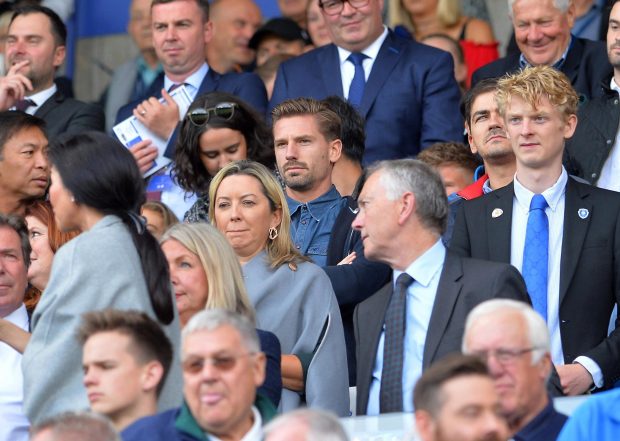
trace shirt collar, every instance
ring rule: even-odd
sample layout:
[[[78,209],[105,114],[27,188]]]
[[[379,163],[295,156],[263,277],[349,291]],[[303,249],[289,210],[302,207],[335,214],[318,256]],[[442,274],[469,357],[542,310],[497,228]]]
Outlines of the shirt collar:
[[[25,330],[29,330],[29,320],[27,311],[25,305],[22,303],[19,307],[4,318],[4,319]]]
[[[361,51],[365,56],[374,61],[377,57],[380,49],[388,34],[388,29],[384,25],[384,29],[381,35],[372,43],[368,47]],[[347,60],[347,59],[352,52],[338,46],[337,46],[341,67]]]
[[[566,59],[568,53],[573,43],[573,37],[571,33],[570,37],[569,42],[566,49],[562,55],[557,61],[552,64],[552,67],[556,69],[560,69],[564,63]],[[521,53],[519,59],[519,65],[521,69],[533,66],[529,62],[525,57],[523,53]]]
[[[252,410],[254,418],[254,422],[252,426],[248,432],[239,440],[241,441],[260,441],[262,438],[262,419],[260,414],[256,407],[252,405]],[[221,441],[219,438],[207,432],[206,435],[210,441]]]
[[[533,435],[542,429],[546,426],[548,422],[548,418],[552,415],[554,411],[553,402],[551,399],[548,399],[548,403],[541,412],[537,415],[524,427],[515,435],[515,439],[523,440],[534,439]]]
[[[482,192],[483,190],[483,194],[487,194],[492,192],[493,190],[490,186],[490,179],[488,179],[483,183]]]
[[[613,75],[610,81],[610,88],[615,91],[619,94],[620,94],[620,87],[615,81]]]
[[[30,99],[36,104],[36,107],[40,107],[44,103],[52,96],[56,93],[57,87],[55,83],[49,88],[32,95],[26,97]]]
[[[306,203],[305,204],[311,216],[317,221],[319,221],[322,214],[323,210],[332,205],[333,202],[341,199],[342,197],[338,192],[335,186],[333,184],[327,192],[315,199]],[[287,203],[291,215],[297,211],[304,203],[295,200],[286,195]]]
[[[202,82],[209,70],[209,67],[207,63],[203,63],[201,67],[196,71],[185,79],[182,83],[186,85],[190,85],[196,91],[199,89]],[[164,77],[164,87],[167,91],[175,84],[180,84],[173,82],[166,74]]]
[[[442,269],[446,254],[446,249],[441,239],[439,239],[435,244],[420,256],[407,267],[405,272],[413,278],[418,283],[425,287],[428,287],[438,271]],[[394,281],[397,280],[398,276],[404,272],[402,271],[394,270],[393,273]]]
[[[557,206],[565,192],[566,186],[568,179],[568,175],[563,166],[562,168],[562,173],[554,185],[542,192],[542,193],[549,207],[552,211],[556,210]],[[535,193],[524,187],[518,180],[515,174],[514,183],[514,191],[518,204],[522,207],[524,211],[529,211],[531,200]]]

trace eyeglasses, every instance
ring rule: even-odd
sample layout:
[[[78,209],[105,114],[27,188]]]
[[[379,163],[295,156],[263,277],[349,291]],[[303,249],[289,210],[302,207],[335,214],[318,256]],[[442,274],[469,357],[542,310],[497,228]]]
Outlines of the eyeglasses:
[[[182,362],[182,368],[185,373],[192,374],[197,374],[203,370],[206,363],[211,364],[212,367],[221,372],[226,372],[232,370],[236,365],[239,358],[256,355],[255,351],[250,353],[235,355],[223,355],[209,358],[197,357],[190,357]]]
[[[211,115],[221,118],[225,120],[230,120],[234,114],[234,110],[237,106],[237,103],[227,102],[222,102],[211,108],[197,108],[191,111],[187,116],[191,123],[197,126],[201,126],[205,124],[209,121]]]
[[[486,362],[488,362],[489,357],[493,355],[498,363],[502,365],[509,365],[514,363],[516,359],[527,353],[529,353],[540,348],[534,347],[529,348],[521,349],[506,349],[502,348],[494,350],[484,351],[472,352],[472,355],[478,356]]]
[[[319,2],[319,6],[327,15],[334,16],[340,14],[344,8],[344,3],[347,2],[355,9],[358,9],[367,6],[371,0],[325,0]]]

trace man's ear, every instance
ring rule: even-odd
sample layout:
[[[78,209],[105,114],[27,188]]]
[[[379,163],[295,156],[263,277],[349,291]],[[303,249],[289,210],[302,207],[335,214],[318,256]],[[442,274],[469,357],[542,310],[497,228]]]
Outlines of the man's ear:
[[[419,436],[422,441],[428,441],[434,439],[433,434],[435,431],[435,424],[433,419],[429,412],[424,410],[416,410],[414,415],[415,423],[415,429]]]
[[[158,361],[153,360],[144,365],[142,371],[141,379],[142,391],[149,392],[157,389],[158,384],[163,380],[164,370],[162,364]]]
[[[399,201],[399,216],[398,221],[399,225],[403,225],[415,212],[415,207],[416,203],[415,196],[412,192],[405,192],[401,197]]]
[[[329,144],[329,158],[331,163],[333,164],[337,162],[340,158],[342,153],[342,143],[340,139],[332,140]]]
[[[54,49],[53,64],[54,67],[57,68],[63,64],[66,56],[66,47],[63,45],[59,45],[61,46],[58,46]]]

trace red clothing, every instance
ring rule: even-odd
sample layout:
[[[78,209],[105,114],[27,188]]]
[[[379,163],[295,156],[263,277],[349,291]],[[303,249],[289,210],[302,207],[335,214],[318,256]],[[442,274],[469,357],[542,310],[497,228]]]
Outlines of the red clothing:
[[[480,44],[467,40],[461,39],[459,42],[463,51],[464,59],[467,69],[467,74],[466,85],[468,89],[471,85],[471,79],[474,72],[479,68],[499,58],[498,46],[498,42]]]
[[[485,182],[488,180],[488,174],[485,174],[476,181],[470,185],[456,193],[463,199],[468,200],[474,199],[483,195],[484,195],[483,187]]]

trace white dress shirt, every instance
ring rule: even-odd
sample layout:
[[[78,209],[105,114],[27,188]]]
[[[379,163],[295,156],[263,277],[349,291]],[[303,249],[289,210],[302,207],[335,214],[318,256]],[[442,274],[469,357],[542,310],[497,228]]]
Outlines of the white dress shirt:
[[[616,191],[620,191],[620,128],[616,135],[615,142],[601,170],[600,176],[596,184],[597,187]],[[613,77],[612,78],[610,84],[610,88],[620,94],[620,86],[617,85]]]
[[[32,95],[24,97],[31,100],[36,104],[25,108],[24,112],[33,116],[37,110],[50,98],[56,93],[57,87],[55,83],[49,88]],[[12,107],[12,110],[15,110],[15,107]]]
[[[554,365],[565,365],[559,322],[559,308],[560,268],[564,226],[565,196],[568,174],[563,167],[559,178],[553,186],[545,190],[542,194],[547,202],[548,206],[545,210],[548,219],[549,231],[548,275],[547,296],[547,315],[546,320],[551,339],[551,357]],[[515,174],[514,183],[514,191],[511,242],[511,264],[521,272],[523,265],[523,255],[530,203],[534,193],[523,186]],[[603,382],[602,372],[596,362],[586,356],[581,356],[573,360],[584,366],[591,374],[597,387],[602,386]]]
[[[403,372],[403,412],[413,412],[413,389],[422,372],[424,348],[429,324],[441,273],[445,261],[446,249],[440,239],[428,250],[408,266],[405,272],[415,279],[408,289],[406,300],[406,325],[404,345]],[[380,415],[380,393],[385,333],[385,323],[378,344],[374,369],[368,395],[367,415]],[[393,270],[393,285],[402,272]]]
[[[344,98],[348,100],[349,89],[354,76],[355,70],[353,63],[347,60],[351,52],[340,47],[337,47],[340,63],[340,68],[343,91]],[[366,81],[368,81],[369,76],[380,49],[388,34],[388,29],[384,25],[384,31],[373,43],[361,52],[368,57],[363,60],[363,65]]]
[[[28,441],[29,437],[29,424],[27,419],[23,412],[22,406],[23,398],[23,377],[21,369],[22,354],[3,342],[0,342],[0,441]],[[27,331],[29,330],[29,318],[25,307],[22,303],[21,307],[14,311],[5,318],[8,321]]]

